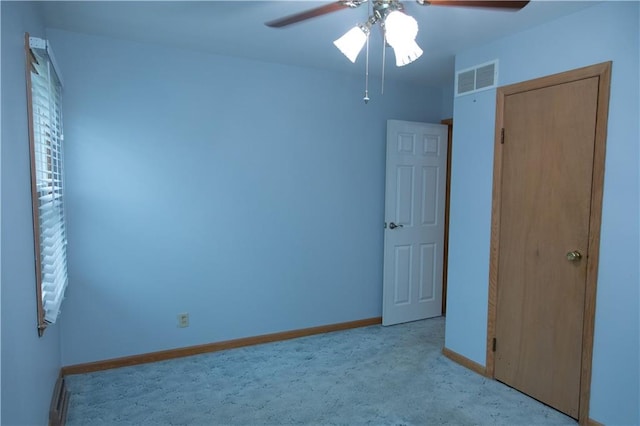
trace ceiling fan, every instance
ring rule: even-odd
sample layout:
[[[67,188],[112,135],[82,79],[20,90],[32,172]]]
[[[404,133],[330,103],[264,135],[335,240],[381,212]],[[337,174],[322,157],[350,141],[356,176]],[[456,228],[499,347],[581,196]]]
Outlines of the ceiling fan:
[[[292,15],[267,22],[265,25],[275,28],[281,28],[299,22],[348,8],[357,8],[369,0],[338,0],[338,1]],[[523,1],[493,0],[416,0],[417,4],[424,5],[443,6],[466,7],[489,8],[515,10],[521,9],[529,3],[529,0]],[[374,12],[378,12],[380,19],[384,17],[384,10],[397,10],[402,8],[401,2],[397,0],[373,0],[373,6]]]
[[[335,45],[353,64],[366,42],[367,48],[366,82],[368,87],[368,46],[369,36],[372,26],[379,24],[382,30],[385,43],[393,48],[396,58],[396,65],[401,66],[411,63],[420,57],[423,52],[415,41],[418,31],[417,21],[412,17],[404,13],[404,7],[400,0],[371,0],[370,15],[366,22],[357,24],[340,38],[334,41]],[[280,28],[348,8],[356,8],[368,2],[368,0],[339,0],[328,4],[264,23],[269,27]],[[521,9],[528,4],[529,0],[520,1],[502,0],[416,0],[419,5],[489,8],[516,11]],[[365,104],[369,100],[368,89],[365,89]],[[384,48],[383,50],[383,76],[384,72]]]

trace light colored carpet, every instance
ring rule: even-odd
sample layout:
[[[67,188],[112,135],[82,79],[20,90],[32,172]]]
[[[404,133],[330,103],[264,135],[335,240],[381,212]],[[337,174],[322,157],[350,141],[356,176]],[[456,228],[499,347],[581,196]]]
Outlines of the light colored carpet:
[[[411,425],[576,425],[574,420],[498,382],[484,378],[450,361],[441,354],[444,338],[444,318],[438,318],[389,327],[375,326],[131,367],[67,377],[71,397],[67,425],[76,425],[270,425],[291,424],[329,425],[340,424]]]

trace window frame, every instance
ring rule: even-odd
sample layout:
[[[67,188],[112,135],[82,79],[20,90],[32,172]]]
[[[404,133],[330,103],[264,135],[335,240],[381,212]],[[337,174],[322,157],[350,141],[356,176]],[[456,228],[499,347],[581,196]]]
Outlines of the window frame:
[[[63,126],[61,93],[63,85],[59,72],[47,41],[30,37],[29,33],[25,33],[26,80],[29,143],[31,178],[31,189],[34,247],[36,283],[37,328],[39,337],[42,337],[47,326],[55,322],[59,315],[59,309],[68,283],[66,222],[64,212],[65,197],[64,192]],[[43,133],[40,129],[42,116],[39,112],[36,121],[34,104],[32,72],[36,72],[36,66],[40,66],[37,56],[42,56],[46,61],[49,72],[55,73],[55,79],[47,77],[47,97],[51,97],[53,84],[54,109],[49,108],[47,120],[44,125],[50,130],[45,138],[49,143],[42,143],[40,139]],[[44,299],[47,295],[44,286],[51,286],[58,297],[59,302],[52,304],[58,308],[51,317],[47,318],[47,304]],[[42,244],[46,241],[45,233],[53,234],[53,256],[44,252],[51,246]],[[45,278],[45,269],[42,262],[46,257],[50,257],[48,265],[54,267],[54,273]],[[41,214],[43,208],[51,207],[51,215],[56,218],[52,222],[50,218],[42,219]],[[41,204],[42,195],[51,195],[51,201]],[[43,50],[43,55],[33,49]],[[46,164],[46,169],[38,166],[42,164]],[[44,229],[43,225],[53,225]],[[58,130],[60,135],[53,135]]]

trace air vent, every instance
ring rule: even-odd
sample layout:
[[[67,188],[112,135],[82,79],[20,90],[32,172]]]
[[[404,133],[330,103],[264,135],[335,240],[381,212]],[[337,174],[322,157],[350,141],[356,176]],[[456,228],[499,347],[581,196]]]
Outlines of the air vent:
[[[456,96],[465,95],[493,88],[497,86],[498,60],[475,66],[474,67],[459,71],[456,74]]]

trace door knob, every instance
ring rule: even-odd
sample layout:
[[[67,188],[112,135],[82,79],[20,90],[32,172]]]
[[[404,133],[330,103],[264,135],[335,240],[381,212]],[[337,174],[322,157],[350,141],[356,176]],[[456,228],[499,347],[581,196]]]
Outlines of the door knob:
[[[404,226],[401,224],[396,225],[394,222],[392,222],[389,224],[389,228],[391,229],[400,228]]]
[[[566,255],[566,256],[569,261],[577,261],[581,259],[582,255],[579,250],[573,250],[575,251],[568,252]]]

